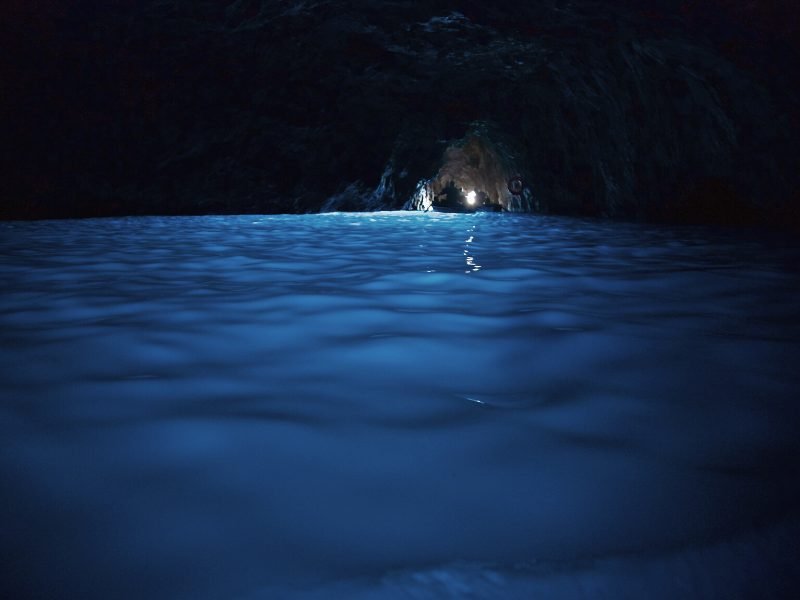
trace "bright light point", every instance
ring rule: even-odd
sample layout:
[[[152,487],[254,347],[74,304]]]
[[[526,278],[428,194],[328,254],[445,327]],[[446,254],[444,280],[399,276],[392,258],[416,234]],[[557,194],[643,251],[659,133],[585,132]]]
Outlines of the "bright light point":
[[[476,193],[473,189],[473,191],[470,191],[467,195],[467,200],[470,205],[471,205],[475,204],[476,198]]]

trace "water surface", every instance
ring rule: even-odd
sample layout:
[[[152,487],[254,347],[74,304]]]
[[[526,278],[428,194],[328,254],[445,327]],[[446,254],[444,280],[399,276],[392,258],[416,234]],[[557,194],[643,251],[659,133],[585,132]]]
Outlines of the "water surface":
[[[779,597],[792,591],[798,548],[798,407],[800,336],[797,242],[747,232],[655,227],[518,215],[379,213],[252,217],[137,218],[0,224],[0,452],[2,582],[16,597],[83,598],[732,598]]]

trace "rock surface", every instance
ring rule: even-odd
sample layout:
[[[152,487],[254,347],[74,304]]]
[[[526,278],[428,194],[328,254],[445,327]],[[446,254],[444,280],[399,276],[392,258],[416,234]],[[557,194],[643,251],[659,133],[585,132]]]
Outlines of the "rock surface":
[[[15,84],[5,101],[12,105],[6,140],[11,140],[0,218],[25,218],[122,214],[260,213],[387,209],[411,206],[421,184],[437,187],[456,172],[511,208],[505,179],[519,172],[527,186],[518,209],[643,220],[738,223],[797,223],[800,181],[797,28],[792,2],[690,1],[658,0],[646,4],[632,0],[515,2],[362,0],[188,2],[182,0],[10,3],[3,35],[12,42],[4,67]]]

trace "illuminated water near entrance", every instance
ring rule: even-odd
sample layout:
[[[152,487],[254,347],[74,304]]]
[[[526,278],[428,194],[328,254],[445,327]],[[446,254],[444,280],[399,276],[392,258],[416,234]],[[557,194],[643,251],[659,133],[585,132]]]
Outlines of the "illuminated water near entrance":
[[[152,218],[0,224],[0,407],[1,579],[11,598],[723,598],[789,597],[796,586],[799,437],[800,339],[797,243],[740,232],[660,228],[517,215],[384,213],[292,216]]]

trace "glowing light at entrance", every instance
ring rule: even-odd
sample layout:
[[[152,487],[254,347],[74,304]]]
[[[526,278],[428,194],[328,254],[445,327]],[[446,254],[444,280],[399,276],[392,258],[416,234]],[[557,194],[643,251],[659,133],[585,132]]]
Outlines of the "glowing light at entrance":
[[[466,198],[469,205],[474,205],[476,201],[476,192],[473,190],[468,193]]]

